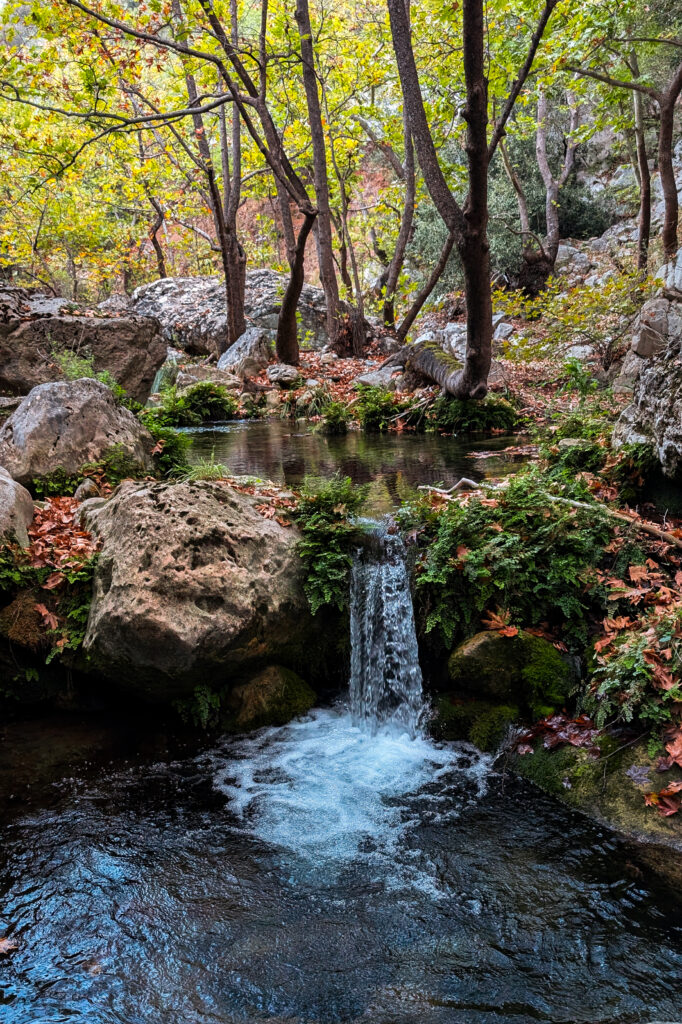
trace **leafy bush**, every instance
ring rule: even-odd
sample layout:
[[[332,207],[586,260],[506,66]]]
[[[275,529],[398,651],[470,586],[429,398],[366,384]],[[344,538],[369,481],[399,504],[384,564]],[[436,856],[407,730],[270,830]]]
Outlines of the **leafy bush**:
[[[427,422],[432,429],[447,433],[460,434],[484,432],[495,430],[510,432],[518,426],[519,415],[510,402],[498,396],[488,395],[483,401],[469,401],[457,399],[445,395],[437,398],[427,412]]]
[[[391,421],[407,408],[408,404],[394,393],[383,387],[362,384],[357,386],[358,396],[352,404],[353,411],[365,432],[385,432],[388,428]]]
[[[319,426],[320,432],[329,435],[342,435],[347,433],[348,423],[352,417],[349,408],[343,402],[337,401],[331,401],[325,408],[322,420]]]
[[[222,385],[203,380],[179,392],[175,385],[162,392],[161,406],[143,412],[140,417],[148,427],[152,424],[161,427],[186,427],[197,426],[208,421],[223,420],[235,417],[238,411],[238,403],[235,397]]]
[[[563,371],[565,378],[564,383],[559,392],[575,391],[584,397],[598,389],[599,383],[591,371],[589,365],[579,358],[572,357],[565,360]]]
[[[579,651],[587,640],[589,613],[601,614],[606,606],[606,593],[596,581],[588,593],[585,585],[603,559],[603,548],[613,535],[613,522],[595,501],[593,509],[587,510],[552,501],[548,492],[552,485],[535,470],[514,477],[507,487],[484,499],[474,496],[468,503],[450,502],[433,506],[427,497],[400,512],[401,526],[416,533],[419,546],[416,568],[416,590],[427,631],[438,629],[448,646],[478,631],[481,614],[501,606],[513,621],[529,626],[545,622],[561,624],[564,637]],[[586,500],[585,492],[577,491],[581,500]],[[561,496],[572,493],[565,489]]]
[[[599,728],[616,718],[628,722],[637,719],[649,724],[658,725],[671,720],[673,710],[678,712],[682,694],[682,609],[678,608],[661,617],[656,611],[651,613],[632,628],[623,632],[615,639],[611,653],[594,669],[592,686],[583,699],[582,706],[594,719]]]
[[[342,611],[347,605],[352,544],[357,537],[357,529],[350,520],[359,513],[366,498],[368,487],[355,485],[349,477],[342,478],[338,475],[328,480],[306,479],[295,510],[292,515],[304,535],[297,548],[306,570],[305,590],[314,615],[323,605],[334,605]]]
[[[142,409],[141,404],[130,398],[124,388],[119,384],[108,370],[95,372],[94,357],[88,350],[76,351],[65,349],[63,350],[53,350],[51,354],[66,380],[71,381],[85,378],[89,378],[97,380],[109,387],[118,403],[137,413]]]
[[[156,443],[153,453],[157,474],[163,477],[177,475],[187,472],[189,468],[187,453],[191,445],[191,438],[169,427],[160,425],[147,419],[146,425]]]

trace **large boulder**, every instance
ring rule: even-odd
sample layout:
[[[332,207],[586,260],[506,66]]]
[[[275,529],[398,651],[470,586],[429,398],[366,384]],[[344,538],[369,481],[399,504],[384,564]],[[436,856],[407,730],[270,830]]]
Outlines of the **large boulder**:
[[[13,394],[25,394],[38,384],[61,379],[63,375],[57,356],[68,351],[92,358],[95,372],[108,371],[133,399],[144,402],[149,394],[156,371],[165,360],[166,346],[155,320],[139,315],[107,315],[102,311],[89,311],[65,300],[51,298],[19,288],[0,288],[0,390]]]
[[[204,355],[219,351],[224,347],[227,326],[225,288],[221,279],[217,277],[165,278],[140,287],[133,293],[131,307],[136,314],[157,317],[167,342],[179,346],[189,353]],[[281,303],[288,281],[288,276],[266,269],[247,271],[245,291],[245,313],[248,326],[259,327],[275,335]],[[328,341],[326,331],[326,309],[323,290],[309,285],[304,285],[298,307],[303,335],[318,349]]]
[[[34,512],[33,503],[30,493],[21,485],[15,481],[5,468],[0,467],[0,539],[15,538],[23,547],[27,547],[29,542],[27,530],[32,521]]]
[[[283,725],[312,708],[316,701],[316,694],[306,682],[292,670],[277,666],[269,666],[259,672],[247,683],[235,687],[230,693],[228,699],[228,707],[230,714],[228,721],[230,728],[240,731],[246,731],[266,726]]]
[[[115,446],[142,472],[152,469],[153,439],[147,430],[131,412],[117,403],[111,390],[97,380],[86,378],[77,381],[47,383],[35,387],[0,428],[0,462],[18,482],[26,484],[37,478],[46,478],[58,470],[69,476],[77,474],[83,465],[98,461]]]
[[[219,370],[242,378],[256,375],[267,366],[273,354],[272,346],[269,332],[259,327],[251,327],[246,330],[237,341],[222,354],[217,364]]]
[[[298,532],[256,512],[263,499],[247,496],[223,481],[184,481],[175,483],[123,483],[105,504],[87,510],[84,524],[101,539],[102,547],[97,566],[85,648],[104,674],[148,701],[165,702],[191,693],[197,684],[207,684],[217,689],[246,682],[259,668],[274,664],[296,669],[310,664],[311,652],[319,656],[326,630],[322,624],[316,630],[303,589],[302,565],[296,551]]]

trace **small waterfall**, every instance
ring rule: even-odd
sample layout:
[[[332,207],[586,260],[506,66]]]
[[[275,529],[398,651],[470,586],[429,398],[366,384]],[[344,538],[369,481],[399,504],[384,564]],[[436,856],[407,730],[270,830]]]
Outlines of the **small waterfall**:
[[[412,600],[404,555],[404,546],[399,536],[390,534],[385,527],[377,524],[362,548],[357,551],[352,568],[351,583],[351,657],[350,708],[354,723],[373,731],[385,724],[395,724],[414,738],[419,732],[425,708],[422,692],[422,678],[419,662]]]

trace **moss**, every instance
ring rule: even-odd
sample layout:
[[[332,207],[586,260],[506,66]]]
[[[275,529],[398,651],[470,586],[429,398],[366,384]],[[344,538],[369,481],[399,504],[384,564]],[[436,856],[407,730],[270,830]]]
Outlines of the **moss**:
[[[266,726],[286,724],[294,718],[307,712],[316,702],[316,694],[308,684],[292,670],[279,666],[270,666],[259,673],[249,682],[230,691],[226,698],[227,712],[223,719],[224,726],[232,731],[246,731]]]
[[[514,637],[504,637],[499,632],[489,631],[477,634],[462,644],[451,654],[448,665],[450,679],[454,687],[474,696],[523,707],[534,719],[548,714],[565,703],[576,682],[576,674],[570,662],[555,649],[552,644],[542,638],[523,632]]]
[[[520,714],[519,707],[512,705],[498,705],[482,701],[453,701],[447,697],[441,697],[436,703],[435,710],[436,714],[431,726],[433,734],[439,739],[452,740],[467,740],[483,751],[493,752],[498,749],[510,725],[519,720]]]

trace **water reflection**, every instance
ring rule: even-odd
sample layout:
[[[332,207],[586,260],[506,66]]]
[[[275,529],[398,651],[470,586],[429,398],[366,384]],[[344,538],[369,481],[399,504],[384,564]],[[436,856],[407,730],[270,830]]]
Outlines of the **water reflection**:
[[[189,458],[192,463],[212,457],[236,475],[256,475],[290,487],[299,486],[306,475],[330,477],[337,471],[357,483],[370,483],[370,508],[378,513],[387,512],[414,495],[414,489],[421,484],[442,484],[448,487],[464,476],[477,480],[505,475],[516,470],[519,464],[502,455],[498,458],[475,459],[475,453],[492,450],[500,451],[516,441],[514,437],[480,439],[445,437],[433,434],[402,434],[368,435],[355,431],[341,437],[329,437],[316,433],[308,427],[277,420],[251,423],[243,422],[186,430],[193,440]]]

